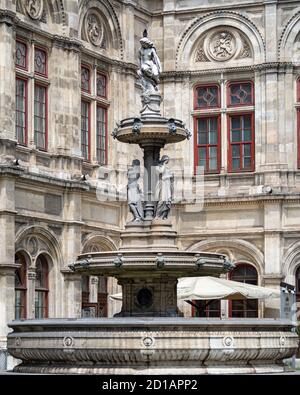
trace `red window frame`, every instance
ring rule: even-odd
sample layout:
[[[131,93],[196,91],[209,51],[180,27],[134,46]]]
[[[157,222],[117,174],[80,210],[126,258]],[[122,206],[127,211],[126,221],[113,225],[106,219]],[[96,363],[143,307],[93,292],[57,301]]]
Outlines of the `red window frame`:
[[[96,77],[96,95],[99,97],[107,98],[107,75],[103,73],[99,72],[97,72]],[[98,75],[100,75],[104,77],[105,79],[105,91],[104,96],[102,95],[98,95],[98,83],[97,85],[98,79]]]
[[[209,300],[193,300],[192,303],[192,317],[213,318],[221,318],[221,300],[216,299],[211,301]],[[202,310],[203,314],[200,314],[198,310],[201,307],[199,306],[201,303],[205,304],[205,308],[206,309]],[[210,302],[218,304],[218,308],[216,309],[212,308],[212,304],[207,304]],[[218,312],[218,315],[213,313]]]
[[[254,85],[253,81],[249,80],[245,80],[247,81],[232,81],[228,83],[227,88],[227,107],[231,108],[234,107],[239,107],[252,106],[255,104],[254,91]],[[241,85],[243,84],[250,84],[251,88],[251,102],[249,103],[232,104],[231,101],[231,95],[230,90],[231,86],[236,85]]]
[[[197,84],[194,88],[194,110],[201,110],[219,108],[221,107],[221,97],[220,86],[217,84]],[[217,104],[214,106],[199,107],[198,104],[198,96],[197,92],[198,88],[213,88],[211,87],[216,87],[218,92],[217,93]]]
[[[36,87],[39,87],[45,89],[45,133],[44,131],[45,137],[45,142],[44,147],[38,147],[36,143],[37,143],[36,136],[36,131],[34,126],[34,139],[36,146],[37,149],[43,151],[47,151],[48,147],[48,87],[45,85],[38,82],[35,82],[34,87],[34,120],[35,118],[35,104],[36,100],[35,99],[35,95]]]
[[[90,161],[91,155],[91,104],[89,101],[82,99],[81,102],[81,145],[82,155],[85,161]],[[88,130],[83,132],[87,132],[87,136],[88,140],[87,144],[83,144],[83,140],[82,135],[83,137],[82,120],[82,116],[83,118],[82,111],[82,105],[83,103],[87,105],[88,110],[87,115],[88,113]],[[85,156],[86,150],[82,148],[85,147],[87,147],[87,157]]]
[[[81,71],[80,76],[81,80],[80,78],[81,84],[81,91],[87,93],[91,93],[91,78],[92,74],[90,66],[83,64],[81,64],[81,69],[80,69]],[[82,83],[82,70],[84,69],[88,70],[89,74],[88,85],[88,90],[84,89],[83,90]]]
[[[18,144],[22,145],[27,146],[28,142],[28,79],[17,76],[16,79],[16,99],[15,118],[16,132],[16,136],[18,143]],[[18,137],[17,128],[19,126],[17,123],[17,118],[18,120],[17,113],[20,112],[17,108],[17,80],[25,82],[25,94],[24,101],[25,99],[24,110],[24,116],[25,120],[24,129],[24,141],[20,141]]]
[[[297,148],[298,146],[297,152],[298,156],[297,161],[297,166],[299,170],[300,168],[300,108],[297,108]]]
[[[101,105],[97,104],[96,109],[96,154],[97,160],[100,165],[106,165],[107,163],[107,159],[108,149],[107,151],[108,146],[107,129],[108,113],[107,108]],[[99,131],[98,126],[98,109],[100,109],[104,110],[105,117],[104,120],[104,127],[105,129],[104,134],[105,132],[104,141],[104,148],[103,148],[98,145],[99,143],[99,137],[101,137],[101,135],[97,132]],[[99,153],[99,152],[104,151],[104,161],[102,164],[101,159]]]
[[[198,147],[206,147],[206,165],[205,174],[216,174],[220,173],[221,163],[221,118],[220,114],[218,115],[210,114],[212,115],[195,116],[194,119],[194,169],[195,175],[198,165],[199,167],[199,162]],[[217,144],[198,144],[198,126],[197,124],[199,119],[210,119],[215,117],[217,120]],[[209,158],[208,151],[210,147],[217,147],[217,169],[211,170],[207,170],[209,167]]]
[[[15,296],[15,317],[16,319],[23,319],[27,318],[27,265],[26,260],[22,254],[18,253],[17,253],[15,257],[16,264],[17,263],[19,259],[20,261],[21,267],[16,269],[15,276],[16,278],[17,274],[19,274],[21,281],[21,285],[16,285],[16,282],[15,285],[15,292],[20,290],[22,304],[19,306],[16,305],[16,293]],[[16,313],[17,311],[17,307],[20,307],[20,317],[18,318]]]
[[[228,114],[227,121],[228,139],[227,137],[228,145],[228,172],[253,172],[255,168],[255,137],[254,116],[254,112],[244,112],[242,113],[238,113]],[[251,141],[247,142],[237,142],[231,143],[231,117],[239,117],[248,116],[248,114],[251,118]],[[232,162],[232,146],[240,144],[240,165],[243,157],[242,152],[242,146],[247,144],[251,144],[251,166],[248,168],[241,168],[243,167],[233,169]]]
[[[35,46],[34,49],[34,65],[33,63],[34,70],[34,74],[40,76],[47,78],[48,78],[48,54],[47,50],[43,47],[39,46]],[[41,51],[45,53],[45,73],[42,73],[35,70],[35,54],[36,50],[37,50]]]
[[[297,86],[296,95],[297,93],[296,101],[299,102],[300,102],[300,75],[297,80]]]
[[[241,264],[236,264],[236,268],[229,274],[229,279],[232,281],[237,281],[233,279],[234,273],[234,271],[238,268],[246,267],[250,267],[256,271],[256,286],[258,282],[258,274],[256,269],[253,265],[244,263],[239,263]],[[258,301],[257,299],[247,300],[239,300],[242,301],[244,306],[243,309],[244,315],[246,311],[250,311],[253,309],[247,309],[247,302],[250,301],[250,303],[254,301],[256,301],[257,302],[257,306],[255,310],[256,312],[256,317],[258,317]],[[229,300],[229,317],[233,318],[232,317],[233,309],[232,303],[236,301]],[[245,280],[244,283],[246,283]]]
[[[49,265],[46,258],[42,255],[43,256],[40,255],[37,259],[37,263],[39,259],[41,260],[42,270],[44,273],[45,279],[44,284],[40,287],[35,286],[35,294],[38,293],[42,293],[42,294],[44,301],[44,305],[42,308],[44,313],[42,318],[48,318],[49,306]],[[35,307],[35,318],[36,316],[36,305]]]
[[[24,70],[28,70],[28,46],[26,41],[19,38],[17,38],[16,41],[16,53],[17,51],[17,43],[19,43],[25,45],[26,50],[25,55],[25,66],[18,65],[16,62],[17,58],[15,60],[15,67]]]

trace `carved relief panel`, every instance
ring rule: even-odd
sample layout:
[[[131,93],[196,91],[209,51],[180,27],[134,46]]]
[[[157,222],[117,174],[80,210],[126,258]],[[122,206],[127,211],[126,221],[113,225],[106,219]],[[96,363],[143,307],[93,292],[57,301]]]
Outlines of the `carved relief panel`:
[[[31,18],[35,20],[39,20],[42,18],[44,6],[43,8],[43,0],[25,0],[25,8],[27,13],[30,17]]]
[[[90,9],[85,16],[83,26],[82,32],[83,39],[91,43],[94,47],[106,48],[106,39],[105,28],[104,23],[98,11],[94,9]]]
[[[196,50],[195,58],[195,62],[226,62],[232,59],[252,58],[252,52],[250,44],[246,38],[240,32],[235,29],[227,27],[223,27],[216,30],[211,31],[206,34],[201,39]]]

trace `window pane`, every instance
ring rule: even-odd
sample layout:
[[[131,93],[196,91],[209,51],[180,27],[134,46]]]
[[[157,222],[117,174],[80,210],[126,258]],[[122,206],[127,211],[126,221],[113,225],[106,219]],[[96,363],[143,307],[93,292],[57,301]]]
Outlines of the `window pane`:
[[[16,44],[16,66],[23,67],[21,68],[25,68],[27,67],[26,63],[27,55],[27,47],[24,43],[17,41]]]
[[[243,141],[251,141],[251,129],[246,129],[244,130],[243,131]]]
[[[237,170],[238,169],[240,168],[240,159],[238,158],[233,158],[232,161],[232,168]]]
[[[240,117],[238,116],[234,116],[232,117],[231,118],[231,128],[234,129],[240,129],[241,127],[240,121]]]
[[[46,149],[46,88],[42,86],[35,85],[34,98],[34,136],[36,147],[40,149]]]
[[[26,102],[27,98],[26,97],[26,81],[17,78],[16,83],[16,136],[18,143],[23,144],[27,143],[26,142]]]
[[[241,131],[239,130],[233,130],[231,134],[231,142],[240,142],[241,140]]]
[[[35,72],[40,74],[45,75],[47,74],[47,69],[46,65],[47,61],[47,56],[45,51],[37,48],[35,48],[34,63],[34,70]]]
[[[253,101],[252,92],[252,88],[251,83],[241,83],[236,84],[231,84],[229,90],[230,88],[230,104],[233,105],[244,105],[251,104]]]
[[[104,97],[106,97],[106,76],[105,76],[101,74],[97,74],[97,96]]]
[[[81,117],[81,138],[82,154],[84,158],[84,159],[89,160],[89,103],[85,102],[82,101],[81,108],[82,112]]]
[[[218,100],[218,92],[219,88],[216,86],[211,86],[213,87],[199,87],[197,90],[197,107],[199,108],[203,108],[216,107],[219,105]]]
[[[106,160],[106,109],[103,108],[98,106],[97,109],[97,128],[96,132],[97,144],[96,148],[97,150],[97,161],[101,164],[105,164]]]
[[[87,92],[91,91],[90,90],[90,70],[88,68],[84,67],[82,67],[81,70],[81,89]]]

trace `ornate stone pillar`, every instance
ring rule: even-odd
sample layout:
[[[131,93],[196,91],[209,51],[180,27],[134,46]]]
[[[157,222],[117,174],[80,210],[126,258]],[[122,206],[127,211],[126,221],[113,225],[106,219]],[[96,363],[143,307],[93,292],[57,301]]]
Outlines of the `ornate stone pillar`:
[[[0,348],[6,348],[6,336],[9,331],[7,325],[8,322],[12,321],[15,317],[15,310],[14,312],[15,304],[15,271],[17,266],[13,264],[8,264],[6,265],[1,265],[0,268]]]
[[[29,268],[27,275],[27,319],[31,319],[35,318],[35,283],[36,275],[35,268]]]

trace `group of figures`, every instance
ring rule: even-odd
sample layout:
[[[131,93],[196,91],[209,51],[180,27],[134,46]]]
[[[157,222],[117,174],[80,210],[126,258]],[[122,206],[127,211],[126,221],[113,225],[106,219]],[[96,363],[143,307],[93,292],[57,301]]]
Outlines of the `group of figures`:
[[[169,159],[168,155],[163,155],[155,169],[155,175],[157,179],[154,195],[155,207],[155,217],[163,220],[168,218],[174,194],[174,175],[167,166]],[[135,159],[129,169],[127,174],[128,178],[127,193],[128,203],[130,210],[133,215],[133,222],[144,221],[144,199],[143,192],[139,184],[140,172],[140,161]]]

